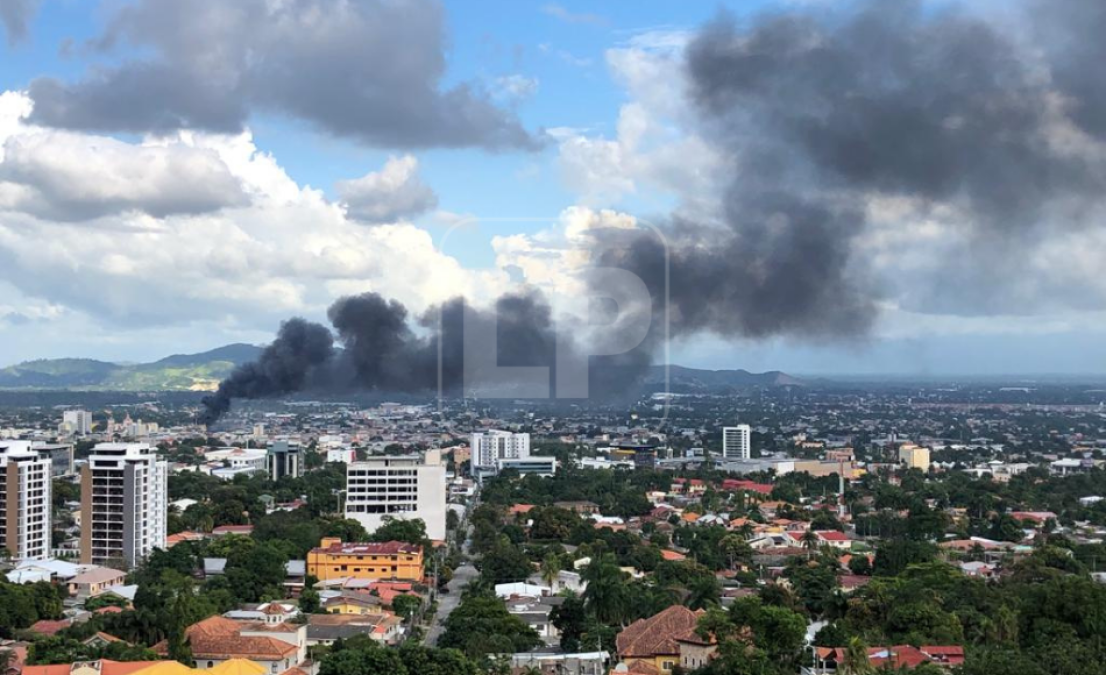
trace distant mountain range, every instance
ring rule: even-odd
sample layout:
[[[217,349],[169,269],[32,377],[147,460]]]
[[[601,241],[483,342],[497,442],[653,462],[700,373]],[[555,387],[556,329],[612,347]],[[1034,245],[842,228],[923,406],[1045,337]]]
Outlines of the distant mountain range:
[[[761,387],[806,386],[808,382],[779,371],[769,371],[762,373],[752,373],[743,369],[731,370],[710,370],[690,368],[674,365],[668,366],[666,379],[665,366],[655,365],[650,368],[644,383],[650,389],[656,391],[666,390],[675,393],[713,392],[723,390],[737,390]]]
[[[87,359],[70,358],[35,360],[0,369],[0,389],[15,390],[152,391],[210,391],[238,365],[255,360],[261,351],[261,347],[240,343],[225,346],[201,353],[172,355],[151,363],[137,364],[123,364]],[[805,386],[805,381],[778,371],[753,373],[743,370],[709,370],[669,366],[667,380],[664,366],[651,366],[642,383],[649,390],[682,393],[729,391],[761,387]]]
[[[233,344],[197,354],[173,355],[151,363],[137,364],[121,364],[95,360],[66,358],[28,361],[0,370],[0,389],[80,390],[141,391],[212,391],[237,365],[255,360],[262,348],[247,344]]]

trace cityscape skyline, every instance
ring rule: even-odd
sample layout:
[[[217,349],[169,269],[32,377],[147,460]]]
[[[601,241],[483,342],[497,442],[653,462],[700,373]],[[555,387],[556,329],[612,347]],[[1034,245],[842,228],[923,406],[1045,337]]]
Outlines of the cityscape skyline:
[[[742,274],[782,257],[786,265],[745,301],[740,286],[711,292],[731,303],[727,317],[693,315],[691,273],[714,262],[691,259],[674,281],[674,301],[697,325],[672,341],[670,362],[693,367],[775,370],[805,374],[1073,374],[1106,371],[1105,291],[1094,269],[1102,251],[1094,153],[1074,158],[1062,145],[1063,134],[1080,135],[1090,149],[1101,143],[1085,116],[1096,97],[1048,35],[1033,33],[1020,4],[1008,13],[955,4],[931,14],[905,4],[896,19],[879,15],[867,2],[831,9],[768,1],[707,7],[654,2],[596,8],[579,3],[508,3],[493,18],[426,0],[402,36],[421,57],[387,105],[435,107],[469,96],[473,116],[454,126],[431,114],[406,126],[386,114],[341,118],[323,109],[300,109],[261,81],[220,95],[227,105],[203,113],[148,95],[149,107],[77,107],[77,96],[114,96],[127,74],[158,67],[204,96],[224,85],[191,78],[202,64],[175,50],[172,30],[188,31],[185,39],[221,45],[202,17],[219,3],[194,4],[194,22],[171,23],[152,0],[123,9],[94,3],[24,2],[3,17],[9,38],[0,79],[0,194],[0,337],[7,366],[28,359],[77,357],[136,362],[238,342],[267,344],[281,321],[294,315],[321,322],[329,304],[343,295],[373,290],[402,301],[416,313],[459,292],[482,304],[522,284],[557,298],[573,295],[579,256],[596,232],[695,222],[711,228],[731,218],[725,202],[739,198],[745,214],[764,196],[749,172],[734,167],[729,138],[695,91],[707,75],[709,40],[727,38],[728,23],[752,36],[778,18],[859,26],[856,17],[904,21],[919,37],[950,25],[972,26],[996,38],[980,58],[1004,58],[1030,109],[1056,95],[1086,104],[1027,121],[1026,138],[1041,134],[1049,147],[1025,144],[1025,174],[1004,177],[986,167],[1010,149],[979,131],[971,142],[979,162],[952,160],[956,147],[940,145],[949,183],[967,192],[966,200],[940,184],[913,184],[913,172],[879,156],[890,184],[874,185],[814,158],[820,181],[867,204],[866,225],[850,245],[843,273],[818,261],[811,282],[798,279],[806,266],[770,244],[756,256],[728,258]],[[1004,219],[1002,181],[1021,180],[1037,201],[1010,228],[1002,246],[988,233]],[[355,61],[387,52],[392,43],[332,42],[333,73],[357,73]],[[813,301],[789,311],[775,290],[790,285]],[[355,111],[379,105],[338,88],[329,92]],[[923,89],[872,93],[876,100],[907,102]],[[1033,81],[1030,65],[1053,71],[1049,88]],[[350,30],[368,30],[365,16],[350,8]],[[821,244],[803,262],[834,259]],[[967,99],[961,115],[992,115]],[[1075,11],[1049,14],[1059,31]],[[752,243],[764,232],[742,225],[741,236]],[[242,82],[265,77],[242,64]],[[281,36],[258,34],[257,51]],[[229,36],[246,19],[227,15]],[[848,306],[849,293],[860,289],[862,305]],[[1005,96],[992,81],[986,95]]]

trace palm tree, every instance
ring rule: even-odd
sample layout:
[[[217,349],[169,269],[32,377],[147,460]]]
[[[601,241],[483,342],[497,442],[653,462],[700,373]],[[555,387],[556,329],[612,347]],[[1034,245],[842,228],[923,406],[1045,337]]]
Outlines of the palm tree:
[[[721,539],[719,543],[720,550],[727,556],[729,564],[729,568],[734,568],[735,562],[739,559],[746,559],[751,552],[751,549],[746,541],[740,535],[734,534],[728,534]]]
[[[560,557],[553,553],[550,553],[546,555],[541,564],[541,577],[544,583],[552,588],[553,581],[557,579],[559,573],[562,569]]]
[[[809,529],[802,535],[801,541],[804,547],[809,551],[813,551],[818,547],[819,541],[818,537],[813,530]]]
[[[688,584],[687,589],[688,594],[686,604],[692,610],[704,609],[718,605],[721,593],[721,586],[713,576],[697,576]]]
[[[871,675],[875,670],[869,659],[867,646],[861,638],[855,636],[849,639],[845,647],[842,661],[839,665],[838,672],[842,675]]]
[[[608,554],[594,561],[585,568],[582,579],[587,585],[583,595],[587,607],[599,620],[610,625],[622,623],[629,614],[629,599],[627,591],[627,575],[619,568],[613,556]]]

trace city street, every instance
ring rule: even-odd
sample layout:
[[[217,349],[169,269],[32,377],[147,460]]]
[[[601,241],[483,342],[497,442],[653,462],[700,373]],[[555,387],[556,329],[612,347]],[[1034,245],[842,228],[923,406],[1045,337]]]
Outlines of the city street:
[[[459,605],[463,591],[468,584],[480,574],[471,563],[467,562],[454,571],[454,575],[448,585],[449,593],[438,595],[438,610],[435,622],[427,634],[425,643],[430,646],[435,646],[438,639],[444,629],[444,623],[454,609]]]

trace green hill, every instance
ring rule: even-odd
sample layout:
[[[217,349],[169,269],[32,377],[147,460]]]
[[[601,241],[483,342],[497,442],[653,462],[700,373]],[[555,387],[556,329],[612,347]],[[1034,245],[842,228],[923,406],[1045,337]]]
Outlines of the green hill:
[[[24,390],[135,391],[210,391],[238,365],[256,360],[261,351],[261,347],[245,344],[233,344],[196,354],[176,354],[151,363],[135,364],[119,364],[88,359],[67,358],[29,361],[0,370],[0,390]],[[810,383],[780,372],[752,373],[742,370],[708,370],[671,366],[667,369],[656,364],[647,371],[641,383],[646,391],[669,391],[677,393],[719,393],[785,386],[802,386]]]
[[[0,389],[151,391],[213,390],[237,365],[254,360],[260,351],[260,347],[244,344],[233,344],[198,354],[174,355],[152,363],[138,364],[119,364],[95,360],[66,358],[29,361],[0,370]]]

